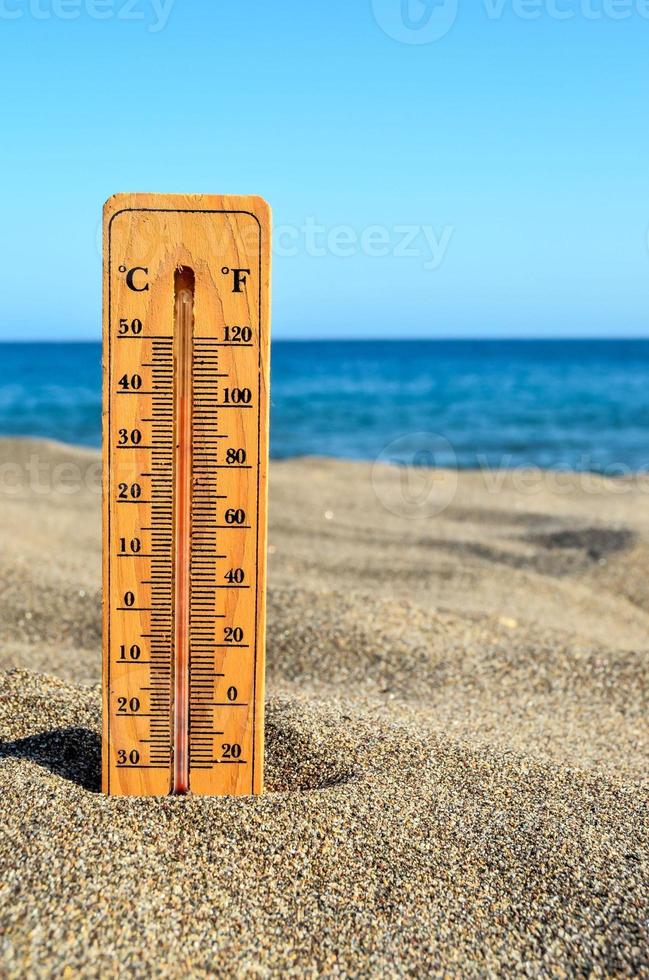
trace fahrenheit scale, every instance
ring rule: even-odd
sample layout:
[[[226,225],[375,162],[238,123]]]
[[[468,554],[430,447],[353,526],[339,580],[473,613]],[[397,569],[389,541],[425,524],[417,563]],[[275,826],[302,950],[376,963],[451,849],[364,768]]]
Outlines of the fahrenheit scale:
[[[177,196],[133,194],[110,198],[104,211],[103,465],[104,469],[103,588],[104,791],[114,795],[235,795],[261,792],[263,783],[263,730],[266,521],[268,429],[270,210],[258,197]]]

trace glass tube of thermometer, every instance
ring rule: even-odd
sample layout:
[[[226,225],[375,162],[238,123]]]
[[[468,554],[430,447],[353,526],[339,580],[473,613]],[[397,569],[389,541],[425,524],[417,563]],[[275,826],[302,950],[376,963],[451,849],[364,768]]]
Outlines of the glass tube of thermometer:
[[[192,349],[194,314],[194,294],[195,278],[192,270],[181,268],[175,274],[175,341],[174,362],[175,384],[175,483],[176,497],[174,521],[175,569],[174,598],[174,748],[173,791],[180,795],[189,792],[189,666],[190,590],[192,466]]]

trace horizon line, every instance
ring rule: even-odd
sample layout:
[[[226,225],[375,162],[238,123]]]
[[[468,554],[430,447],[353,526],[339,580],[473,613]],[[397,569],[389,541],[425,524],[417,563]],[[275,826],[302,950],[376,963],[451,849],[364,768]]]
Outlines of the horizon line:
[[[415,336],[403,337],[382,337],[378,336],[364,337],[287,337],[283,336],[271,338],[271,343],[413,343],[486,342],[534,343],[543,342],[624,342],[649,341],[649,334],[640,336],[630,335],[617,336],[605,335],[561,335],[521,337],[508,335],[478,336],[474,335],[422,337]],[[50,344],[54,345],[75,344],[102,344],[102,338],[64,338],[56,339],[35,337],[37,338],[0,338],[0,345],[19,345]]]

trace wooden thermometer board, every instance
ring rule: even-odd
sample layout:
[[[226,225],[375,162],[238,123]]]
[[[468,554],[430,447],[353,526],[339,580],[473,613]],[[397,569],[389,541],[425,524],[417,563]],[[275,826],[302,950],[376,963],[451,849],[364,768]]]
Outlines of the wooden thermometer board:
[[[104,693],[103,790],[112,795],[161,796],[170,794],[239,795],[263,791],[263,734],[269,343],[270,211],[261,198],[128,194],[110,198],[104,212],[103,445],[103,689]]]

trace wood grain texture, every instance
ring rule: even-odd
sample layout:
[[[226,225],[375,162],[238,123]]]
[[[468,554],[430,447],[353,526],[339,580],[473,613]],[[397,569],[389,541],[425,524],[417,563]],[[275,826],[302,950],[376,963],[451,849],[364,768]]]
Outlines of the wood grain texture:
[[[263,785],[263,735],[270,298],[270,213],[266,202],[256,197],[133,194],[111,197],[104,210],[103,506],[103,790],[114,795],[167,795],[172,789],[173,747],[175,589],[184,579],[175,567],[177,403],[174,324],[176,270],[191,269],[195,277],[192,370],[191,527],[189,581],[189,726],[190,792],[205,795],[261,793]]]

